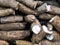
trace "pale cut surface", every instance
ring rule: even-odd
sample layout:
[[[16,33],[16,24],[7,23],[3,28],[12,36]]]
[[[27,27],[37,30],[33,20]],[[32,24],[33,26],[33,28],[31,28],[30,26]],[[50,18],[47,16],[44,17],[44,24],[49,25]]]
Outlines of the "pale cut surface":
[[[53,32],[54,31],[49,31],[47,27],[44,25],[42,27],[44,31],[45,32],[49,34],[52,34]]]
[[[41,30],[40,26],[39,25],[35,25],[32,27],[32,31],[36,34],[38,34]]]

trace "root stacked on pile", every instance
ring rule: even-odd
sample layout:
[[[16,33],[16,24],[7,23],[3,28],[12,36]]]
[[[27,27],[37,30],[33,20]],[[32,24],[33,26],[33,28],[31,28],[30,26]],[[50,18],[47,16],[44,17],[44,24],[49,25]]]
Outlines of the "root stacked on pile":
[[[59,34],[60,30],[60,15],[59,17],[60,13],[60,9],[59,5],[60,1],[58,0],[57,1],[55,0],[51,1],[53,0],[47,0],[49,1],[45,0],[0,0],[0,44],[3,45],[7,45],[11,44],[11,40],[13,44],[11,45],[15,44],[18,45],[60,45],[60,32]]]

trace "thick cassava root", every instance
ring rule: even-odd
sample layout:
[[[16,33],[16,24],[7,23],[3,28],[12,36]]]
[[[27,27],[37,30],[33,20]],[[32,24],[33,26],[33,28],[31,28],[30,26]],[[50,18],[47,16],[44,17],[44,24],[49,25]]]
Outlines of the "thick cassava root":
[[[49,5],[46,3],[44,3],[44,4],[37,8],[37,11],[40,13],[49,12],[47,13],[54,14],[58,14],[59,16],[60,12],[60,8],[55,6]]]
[[[53,17],[55,16],[53,15],[44,13],[44,14],[39,15],[39,19],[48,20],[52,18]]]
[[[44,3],[42,1],[38,1],[28,0],[16,0],[19,1],[21,3],[22,3],[31,8],[34,9],[39,5],[42,5]]]
[[[8,23],[6,24],[0,24],[0,30],[8,30],[19,29],[24,29],[25,28],[25,24],[23,23]]]
[[[0,18],[1,19],[0,22],[3,23],[8,23],[19,22],[23,21],[23,17],[21,16],[10,16],[6,17]]]
[[[15,11],[12,9],[1,9],[0,12],[0,18],[2,16],[6,16],[11,14],[15,14]]]
[[[23,4],[21,3],[19,3],[19,11],[20,11],[26,14],[30,14],[37,15],[38,13],[38,12],[29,8]]]
[[[49,22],[55,27],[58,32],[60,32],[60,17],[58,16],[54,16]]]
[[[33,23],[31,25],[31,30],[36,34],[38,34],[41,30],[41,24],[40,23],[36,18]]]
[[[18,8],[18,4],[20,3],[15,0],[0,0],[0,6],[9,7],[10,7],[17,10]]]
[[[30,31],[27,31],[21,30],[19,31],[0,31],[0,39],[3,40],[12,40],[23,39],[26,37],[28,37],[30,35]]]
[[[16,45],[17,45],[39,45],[34,43],[34,44],[32,42],[21,40],[16,40]]]

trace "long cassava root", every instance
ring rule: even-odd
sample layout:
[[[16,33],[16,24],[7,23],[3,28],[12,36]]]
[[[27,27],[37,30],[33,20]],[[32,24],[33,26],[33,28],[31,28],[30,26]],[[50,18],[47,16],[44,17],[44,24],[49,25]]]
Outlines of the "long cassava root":
[[[47,40],[43,40],[42,43],[41,41],[39,45],[60,45],[60,42],[58,41],[56,41],[52,42]]]
[[[24,4],[33,9],[35,9],[38,5],[42,5],[44,3],[42,1],[38,1],[30,0],[16,0]]]
[[[6,24],[0,24],[0,30],[7,30],[18,29],[24,29],[25,28],[25,24],[23,23],[8,23]]]
[[[0,12],[0,18],[2,16],[6,16],[11,14],[15,14],[15,11],[12,9],[1,9]]]
[[[23,17],[21,16],[10,16],[6,17],[0,18],[1,19],[0,22],[3,23],[8,23],[19,22],[23,21]]]
[[[49,22],[55,27],[58,32],[60,32],[60,17],[58,16],[56,16],[52,18]]]
[[[24,13],[27,14],[32,14],[37,15],[38,13],[38,12],[29,8],[23,4],[21,3],[19,3],[19,10]]]
[[[27,37],[31,34],[30,33],[29,31],[19,30],[21,31],[0,31],[0,39],[3,40],[12,40],[23,39],[26,37]]]
[[[37,44],[33,44],[32,42],[21,40],[16,40],[16,45],[39,45]]]
[[[15,0],[0,0],[0,6],[9,7],[10,7],[17,10],[18,9],[18,5],[19,3]]]

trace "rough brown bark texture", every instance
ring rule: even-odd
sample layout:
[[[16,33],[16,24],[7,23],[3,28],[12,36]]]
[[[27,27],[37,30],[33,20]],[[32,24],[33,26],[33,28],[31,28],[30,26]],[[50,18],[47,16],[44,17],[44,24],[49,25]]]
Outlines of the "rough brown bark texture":
[[[59,43],[60,39],[60,15],[59,17],[60,13],[60,1],[58,0],[0,0],[0,37],[1,41],[0,39],[0,45],[60,45],[60,41]]]
[[[21,40],[16,40],[16,45],[39,45],[37,44],[33,44],[32,42]]]
[[[0,31],[0,39],[5,40],[12,40],[23,39],[26,37],[27,37],[31,34],[30,33],[29,31],[19,30],[21,31]]]
[[[8,23],[6,24],[0,24],[0,30],[8,30],[19,29],[24,29],[25,28],[25,24],[23,23]]]
[[[3,23],[8,23],[19,22],[23,21],[23,17],[21,16],[10,16],[6,17],[0,18],[2,20],[0,22]]]

